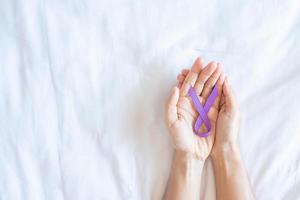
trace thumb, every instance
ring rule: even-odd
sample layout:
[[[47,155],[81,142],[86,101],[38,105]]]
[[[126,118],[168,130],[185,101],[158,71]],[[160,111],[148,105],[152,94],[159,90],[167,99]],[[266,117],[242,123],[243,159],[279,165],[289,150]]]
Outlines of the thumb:
[[[177,110],[177,105],[179,97],[179,89],[176,85],[172,90],[171,94],[167,102],[166,115],[166,120],[168,125],[172,125],[178,119]]]

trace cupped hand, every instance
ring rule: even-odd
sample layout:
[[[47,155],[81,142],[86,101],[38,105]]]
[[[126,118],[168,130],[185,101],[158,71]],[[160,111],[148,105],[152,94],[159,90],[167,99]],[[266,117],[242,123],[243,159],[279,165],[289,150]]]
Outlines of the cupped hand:
[[[225,151],[228,149],[237,147],[240,119],[239,108],[231,87],[229,84],[228,79],[226,78],[223,85],[220,105],[220,109],[218,117],[216,124],[216,131],[215,142],[212,153],[215,154],[221,151]]]
[[[213,154],[230,150],[233,148],[238,149],[238,138],[240,119],[239,108],[232,89],[230,85],[227,76],[222,86],[221,99],[219,109],[218,117],[216,123],[216,130],[215,139],[212,151],[212,155]],[[177,77],[179,88],[183,83],[183,81],[186,77],[190,70],[188,69],[183,69],[181,73]]]
[[[218,115],[222,87],[225,77],[222,71],[220,63],[211,62],[205,67],[203,66],[203,62],[201,58],[197,58],[192,67],[191,70],[183,70],[181,75],[176,78],[179,80],[179,86],[174,87],[172,91],[166,106],[166,123],[176,150],[192,155],[201,160],[205,160],[209,155],[213,146],[216,129],[216,122]],[[198,114],[190,98],[187,93],[191,86],[194,88],[199,97],[201,103],[203,104],[211,93],[212,89],[215,84],[217,84],[219,94],[208,113],[208,117],[211,123],[211,134],[207,137],[200,137],[195,134],[193,128],[195,122],[198,116]],[[207,131],[205,126],[202,126],[199,132],[203,132]]]

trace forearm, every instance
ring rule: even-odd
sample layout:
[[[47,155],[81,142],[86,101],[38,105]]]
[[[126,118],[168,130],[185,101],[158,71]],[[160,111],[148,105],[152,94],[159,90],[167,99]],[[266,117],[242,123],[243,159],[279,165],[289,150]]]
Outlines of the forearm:
[[[228,200],[241,200],[239,199],[248,200],[253,200],[254,198],[248,178],[247,174],[241,159],[239,150],[237,146],[231,146],[226,149],[220,150],[216,152],[212,155],[216,184],[217,199]]]
[[[187,154],[183,152],[175,151],[171,171],[167,187],[165,193],[164,200],[182,200],[187,199],[194,200],[200,200],[200,187],[202,170],[203,170],[204,161],[198,160],[192,156]]]

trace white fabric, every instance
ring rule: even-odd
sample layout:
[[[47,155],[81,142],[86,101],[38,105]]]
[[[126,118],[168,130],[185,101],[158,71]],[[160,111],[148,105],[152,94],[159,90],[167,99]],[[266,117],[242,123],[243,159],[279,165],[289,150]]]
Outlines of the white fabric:
[[[257,198],[261,200],[278,199],[300,199],[300,108],[300,57],[300,4],[299,0],[198,1],[160,0],[137,1],[131,0],[107,1],[85,0],[20,1],[0,0],[0,200],[39,199],[90,199],[112,200],[121,199],[143,200],[161,199],[169,173],[173,151],[164,123],[164,103],[177,74],[184,67],[189,67],[197,55],[202,55],[206,61],[213,60],[222,62],[239,101],[243,117],[240,136],[240,144],[244,161]],[[211,162],[205,168],[202,199],[215,199],[215,193]]]

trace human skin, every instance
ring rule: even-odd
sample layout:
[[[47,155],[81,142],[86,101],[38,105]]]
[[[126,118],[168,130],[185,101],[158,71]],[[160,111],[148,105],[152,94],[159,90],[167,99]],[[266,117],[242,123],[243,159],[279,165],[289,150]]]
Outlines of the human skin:
[[[197,58],[192,67],[186,74],[186,76],[179,87],[174,87],[172,91],[166,106],[166,123],[175,149],[171,171],[164,199],[170,199],[174,200],[179,199],[200,199],[200,183],[203,166],[205,161],[210,153],[214,143],[214,137],[216,129],[216,122],[218,114],[220,98],[220,95],[216,99],[208,114],[211,124],[211,135],[207,137],[199,137],[193,133],[193,125],[198,115],[196,110],[190,100],[187,93],[190,86],[193,86],[196,92],[199,96],[201,102],[204,103],[211,92],[214,85],[217,84],[219,92],[220,93],[225,77],[222,71],[220,63],[210,62],[205,68],[201,58]],[[201,127],[200,132],[204,132],[206,127]]]
[[[240,119],[238,105],[233,93],[231,86],[230,86],[227,78],[226,78],[222,87],[220,106],[216,123],[216,131],[214,143],[211,153],[215,176],[217,199],[228,200],[250,200],[255,199],[245,168],[242,161],[240,151],[238,145],[239,123]],[[181,86],[189,73],[189,69],[184,69],[181,74],[177,76],[178,85]]]

